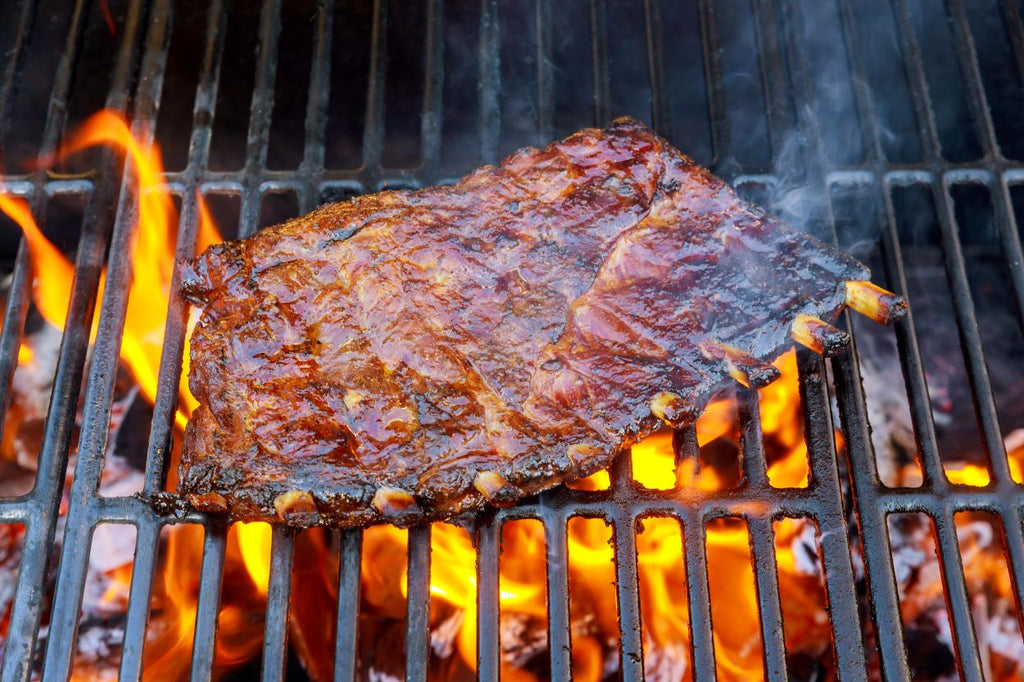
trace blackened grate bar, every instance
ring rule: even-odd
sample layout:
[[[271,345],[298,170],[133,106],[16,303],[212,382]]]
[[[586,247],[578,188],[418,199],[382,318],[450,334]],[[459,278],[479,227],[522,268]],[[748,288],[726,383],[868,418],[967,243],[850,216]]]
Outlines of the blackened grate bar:
[[[1009,186],[1024,183],[1024,166],[1002,156],[963,0],[949,0],[947,9],[982,159],[957,166],[943,159],[932,98],[908,0],[891,0],[924,158],[920,163],[896,165],[885,158],[876,97],[868,85],[853,0],[837,0],[844,48],[848,57],[866,162],[856,167],[834,167],[825,156],[822,131],[829,124],[815,117],[802,14],[797,0],[752,0],[772,156],[778,160],[796,132],[805,181],[823,197],[825,222],[834,223],[828,190],[839,183],[867,188],[885,224],[879,247],[890,287],[906,295],[908,287],[890,190],[897,186],[927,186],[937,209],[946,276],[993,481],[986,489],[951,485],[943,473],[920,346],[911,314],[895,330],[925,482],[919,490],[882,487],[872,447],[856,348],[830,362],[835,392],[831,397],[824,361],[804,353],[798,358],[812,481],[805,490],[770,488],[754,391],[741,391],[743,485],[718,492],[646,490],[634,483],[628,456],[615,463],[610,492],[551,491],[524,505],[480,515],[477,531],[477,676],[495,680],[500,672],[499,567],[501,528],[508,521],[533,518],[543,522],[547,553],[548,635],[551,679],[568,681],[572,675],[567,534],[568,520],[579,515],[602,519],[613,526],[622,679],[643,680],[644,663],[635,533],[639,522],[654,515],[677,519],[683,534],[694,679],[712,679],[715,672],[706,536],[710,520],[739,517],[749,529],[767,679],[789,679],[774,541],[774,521],[803,516],[818,524],[836,666],[842,680],[867,680],[869,673],[851,553],[851,523],[863,548],[870,608],[883,676],[891,680],[910,679],[887,527],[889,514],[921,511],[934,521],[959,663],[965,680],[983,677],[953,517],[960,510],[988,510],[1002,520],[1019,610],[1024,576],[1023,489],[1011,480],[950,192],[952,187],[972,182],[988,188],[1020,320],[1024,324],[1024,267]],[[81,435],[47,642],[75,642],[90,540],[99,522],[133,523],[138,531],[120,672],[123,680],[141,677],[147,620],[163,520],[141,499],[97,497],[126,308],[135,200],[108,154],[95,181],[50,179],[42,172],[6,179],[6,190],[30,199],[35,216],[42,216],[46,198],[63,191],[90,197],[35,490],[19,499],[0,499],[0,521],[26,524],[26,540],[0,678],[25,681],[32,676],[46,580],[100,269],[109,247],[106,287],[87,385]],[[261,6],[244,167],[231,171],[210,171],[207,164],[231,3],[212,0],[207,11],[186,168],[165,177],[182,204],[175,257],[194,256],[198,220],[195,190],[241,197],[240,235],[257,230],[262,200],[268,193],[294,192],[306,212],[331,193],[423,186],[470,170],[445,167],[442,155],[445,71],[476,68],[479,159],[495,163],[502,131],[502,36],[498,0],[480,0],[476,64],[445,64],[445,0],[425,0],[424,80],[419,163],[415,168],[385,169],[388,25],[400,8],[387,0],[373,2],[361,167],[347,171],[324,168],[330,87],[346,87],[331,73],[337,6],[334,0],[316,3],[302,162],[297,170],[269,171],[267,162],[284,2],[265,0]],[[129,6],[107,106],[132,113],[135,134],[153,136],[177,6],[172,0],[133,1]],[[741,175],[726,162],[741,131],[728,128],[729,96],[718,34],[724,2],[696,0],[714,162],[737,186],[777,186],[782,168]],[[148,448],[143,499],[161,490],[166,477],[188,308],[172,291]],[[223,520],[192,513],[183,521],[205,527],[191,668],[192,679],[211,679],[228,530]],[[430,528],[409,532],[406,678],[426,681],[430,671]],[[294,532],[274,528],[261,677],[276,681],[285,678]],[[357,673],[362,531],[340,532],[334,679],[351,681]],[[677,106],[665,53],[664,16],[674,8],[661,0],[646,0],[634,10],[642,14],[645,41],[634,48],[646,58],[651,123],[667,136]],[[536,72],[536,138],[523,143],[544,143],[554,136],[556,107],[553,14],[561,8],[552,0],[532,2]],[[579,125],[604,122],[615,113],[608,42],[618,39],[605,0],[590,0],[584,18],[591,28],[585,61],[593,71],[593,110],[579,115]],[[53,152],[64,129],[71,82],[91,4],[80,0],[69,17],[67,42],[55,77],[40,156]],[[0,404],[6,405],[31,292],[27,248],[18,249],[0,342]],[[0,87],[0,138],[6,134],[39,5],[28,0],[17,6],[15,39]],[[1018,68],[1024,72],[1024,31],[1017,1],[1007,0],[1001,5]],[[45,679],[66,679],[72,667],[73,647],[49,646],[41,659]],[[846,447],[844,461],[837,464],[830,403],[835,397]],[[680,436],[683,457],[698,456],[693,429]],[[843,509],[846,486],[852,490],[852,508]]]

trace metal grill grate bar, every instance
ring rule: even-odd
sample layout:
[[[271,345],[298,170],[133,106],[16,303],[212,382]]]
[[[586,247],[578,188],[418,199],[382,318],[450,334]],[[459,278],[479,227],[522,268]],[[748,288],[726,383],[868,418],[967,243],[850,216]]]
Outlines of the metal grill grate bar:
[[[817,513],[812,515],[817,519],[830,615],[832,621],[837,669],[843,680],[865,680],[867,676],[851,560],[849,535],[842,505],[842,489],[838,479],[831,414],[821,358],[808,353],[799,353],[798,358],[801,402],[804,406],[805,431],[812,482],[811,492],[817,501]]]
[[[481,17],[479,43],[479,54],[480,74],[479,87],[480,97],[479,102],[480,116],[479,129],[480,157],[482,163],[495,163],[497,159],[497,151],[501,125],[501,113],[499,95],[501,88],[500,63],[500,35],[498,23],[498,0],[481,0]]]
[[[430,648],[429,614],[430,580],[431,525],[410,528],[408,538],[407,610],[406,651],[406,667],[405,674],[407,682],[426,682]]]
[[[651,88],[651,118],[653,126],[662,135],[671,140],[672,135],[664,59],[664,43],[661,0],[644,0],[645,26],[647,43],[648,75]]]
[[[557,512],[558,505],[554,495],[548,492],[541,495],[542,520],[544,524],[546,551],[548,615],[548,638],[551,661],[551,680],[566,682],[571,679],[571,647],[568,581],[567,518]]]
[[[613,526],[615,578],[620,640],[620,668],[623,680],[642,680],[644,671],[643,638],[640,610],[636,539],[637,519],[627,508],[619,510],[611,519],[605,518],[606,522],[611,521]],[[633,485],[632,458],[624,454],[612,465],[611,482],[614,496],[621,500],[631,498]]]
[[[495,680],[499,678],[500,670],[500,602],[499,596],[500,582],[499,578],[501,543],[501,527],[493,516],[480,523],[477,532],[477,678],[481,680]]]
[[[541,145],[546,144],[554,137],[553,126],[554,111],[553,100],[554,77],[552,61],[553,43],[551,13],[551,0],[535,0],[536,4],[537,47],[536,56],[538,74],[537,81],[537,103],[538,119],[536,144]]]
[[[374,10],[371,39],[370,65],[363,137],[363,164],[360,175],[365,186],[377,186],[380,177],[385,128],[385,87],[386,81],[388,0],[374,0]]]
[[[627,515],[614,519],[614,550],[620,631],[620,668],[623,680],[642,680],[644,671],[642,627],[640,617],[639,588],[637,569],[636,526],[632,518]]]
[[[362,528],[341,531],[339,547],[339,568],[334,672],[334,682],[349,682],[354,679],[356,670],[357,641],[359,618],[361,552],[363,533]]]
[[[610,119],[610,82],[607,9],[606,0],[591,0],[591,28],[594,80],[594,121],[599,126]]]
[[[708,583],[705,516],[698,511],[684,514],[682,524],[688,602],[689,601],[691,652],[693,671],[693,680],[714,679],[715,669],[715,657],[711,625],[710,592]]]
[[[426,28],[425,69],[426,74],[421,122],[420,176],[423,182],[428,184],[436,181],[440,162],[443,113],[444,49],[444,8],[442,0],[426,0],[427,4]]]
[[[160,525],[152,520],[146,519],[137,523],[136,547],[132,569],[132,577],[124,629],[124,641],[119,672],[119,680],[132,680],[141,679],[143,667],[143,652],[146,639],[146,627],[154,578],[159,540]]]
[[[902,635],[900,610],[894,570],[891,562],[886,513],[877,502],[879,481],[874,457],[871,451],[870,438],[861,386],[853,364],[856,355],[852,352],[832,362],[843,430],[847,445],[848,467],[858,508],[857,517],[866,565],[865,578],[872,597],[871,604],[881,664],[881,671],[885,679],[909,679],[910,674]]]
[[[775,557],[773,518],[748,515],[747,520],[755,571],[767,679],[775,681],[786,679],[785,647],[777,564]],[[764,490],[769,486],[758,403],[758,393],[753,390],[747,389],[740,392],[739,399],[740,421],[743,426],[740,446],[745,484],[756,490]]]
[[[2,330],[0,334],[0,434],[10,405],[10,389],[16,364],[17,352],[29,305],[29,269],[27,245],[23,241],[18,252],[8,293],[8,301],[4,314]],[[22,5],[14,44],[8,54],[8,60],[3,76],[3,83],[0,87],[0,141],[7,138],[12,107],[18,91],[22,64],[27,52],[29,38],[35,19],[37,4],[34,0],[26,0]]]
[[[719,43],[712,0],[698,0],[698,4],[704,75],[708,98],[708,110],[711,134],[711,146],[713,165],[727,156],[731,147],[730,131],[725,100],[724,81],[721,64]]]
[[[303,158],[299,170],[300,174],[305,177],[304,191],[300,192],[300,211],[307,214],[321,202],[323,175],[325,160],[331,74],[331,51],[335,5],[335,0],[326,0],[317,4],[316,22],[305,126],[305,145]]]
[[[291,577],[294,552],[295,531],[287,526],[275,525],[272,531],[271,559],[264,636],[262,673],[261,678],[263,682],[272,682],[283,679],[287,656],[288,618],[292,582]]]
[[[92,353],[74,479],[69,497],[69,507],[50,620],[47,642],[58,642],[57,646],[46,646],[44,669],[58,679],[67,678],[70,673],[74,649],[64,644],[75,641],[87,573],[89,550],[93,531],[91,507],[98,494],[100,478],[104,462],[111,407],[132,276],[130,253],[138,223],[137,197],[130,191],[136,171],[130,159],[126,164],[110,244],[110,253],[98,330]],[[141,72],[145,89],[137,94],[132,132],[137,139],[151,140],[153,124],[146,114],[158,109],[167,46],[169,41],[169,4],[163,0],[154,7],[156,15],[149,26]]]
[[[766,678],[773,682],[781,682],[788,679],[785,655],[785,644],[779,588],[778,571],[775,555],[773,518],[750,515],[746,519],[750,540],[750,547],[754,565],[762,635]]]
[[[960,665],[960,673],[965,680],[981,682],[984,678],[977,637],[975,633],[969,597],[967,591],[952,510],[947,508],[941,516],[937,515],[932,518],[937,539],[938,554],[942,567],[942,580],[951,622],[952,622],[955,648]]]
[[[239,226],[239,236],[244,237],[254,233],[259,226],[260,208],[262,197],[261,185],[266,164],[271,118],[274,101],[274,89],[278,55],[278,41],[281,28],[281,0],[264,0],[261,12],[255,83],[251,105],[246,150],[246,160],[241,197],[241,210]]]
[[[205,532],[196,615],[190,676],[190,680],[210,680],[212,676],[217,627],[217,621],[221,598],[221,579],[226,555],[227,524],[218,519],[211,519],[205,526]]]

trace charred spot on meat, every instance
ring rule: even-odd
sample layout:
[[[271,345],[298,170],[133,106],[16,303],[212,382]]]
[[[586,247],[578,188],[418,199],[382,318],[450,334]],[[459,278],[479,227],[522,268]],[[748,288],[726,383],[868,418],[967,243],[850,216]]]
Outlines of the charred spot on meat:
[[[203,311],[192,338],[190,388],[200,404],[186,428],[179,488],[197,508],[246,520],[277,520],[296,525],[356,526],[382,521],[405,524],[450,516],[488,503],[504,504],[607,467],[617,452],[664,423],[679,427],[692,423],[725,381],[759,387],[778,376],[770,363],[795,340],[822,353],[837,352],[846,334],[828,324],[846,304],[880,321],[890,321],[905,309],[901,300],[868,284],[868,269],[850,258],[780,224],[638,122],[621,118],[605,129],[587,129],[541,149],[521,149],[498,166],[481,167],[454,186],[384,192],[330,205],[242,240],[216,245],[183,267],[182,292]]]

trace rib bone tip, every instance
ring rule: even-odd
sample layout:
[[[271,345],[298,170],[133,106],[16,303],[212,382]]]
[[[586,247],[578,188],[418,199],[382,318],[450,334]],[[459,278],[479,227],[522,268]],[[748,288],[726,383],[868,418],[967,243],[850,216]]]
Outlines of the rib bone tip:
[[[768,385],[780,377],[780,371],[773,366],[760,360],[751,354],[735,346],[715,341],[710,341],[702,345],[701,349],[705,359],[722,361],[731,377],[743,386],[758,389]]]
[[[372,501],[372,506],[382,515],[386,517],[399,515],[405,512],[418,511],[418,506],[411,494],[406,491],[392,487],[384,486],[377,489]]]
[[[834,356],[845,350],[849,343],[849,334],[815,317],[808,315],[798,315],[790,327],[790,335],[793,340],[816,353],[828,356]]]
[[[593,444],[581,443],[577,443],[570,445],[567,449],[567,454],[574,464],[579,464],[593,457],[601,452],[601,448]]]
[[[903,298],[876,285],[869,281],[858,281],[852,280],[845,283],[845,304],[853,310],[877,322],[888,325],[892,324],[905,316],[908,310],[907,303]]]
[[[291,490],[277,496],[274,501],[274,507],[278,518],[283,522],[294,525],[314,525],[318,519],[317,507],[313,498],[309,492],[297,490]]]
[[[513,503],[519,496],[520,492],[517,487],[508,482],[502,475],[495,471],[478,471],[474,479],[474,487],[491,503],[501,505]]]
[[[690,422],[694,418],[693,406],[675,393],[664,391],[657,394],[651,399],[649,407],[652,415],[670,426],[678,427]]]

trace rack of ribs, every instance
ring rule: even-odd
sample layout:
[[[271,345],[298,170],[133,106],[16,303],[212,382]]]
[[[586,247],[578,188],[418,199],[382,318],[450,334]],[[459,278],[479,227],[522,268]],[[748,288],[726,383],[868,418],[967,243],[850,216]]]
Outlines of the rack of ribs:
[[[502,505],[609,466],[615,454],[663,424],[684,428],[730,380],[759,388],[779,376],[771,362],[795,341],[825,354],[842,350],[847,335],[829,324],[846,305],[886,323],[905,312],[903,300],[868,283],[868,269],[841,253],[782,225],[637,121],[620,118],[604,129],[586,129],[542,149],[524,148],[497,166],[484,166],[453,185],[383,192],[329,205],[245,239],[219,244],[182,266],[182,293],[203,312],[192,337],[190,389],[200,404],[188,424],[182,452],[179,490],[194,507],[244,520],[277,520],[294,525],[357,526],[383,521],[402,524],[445,518],[489,503]]]

